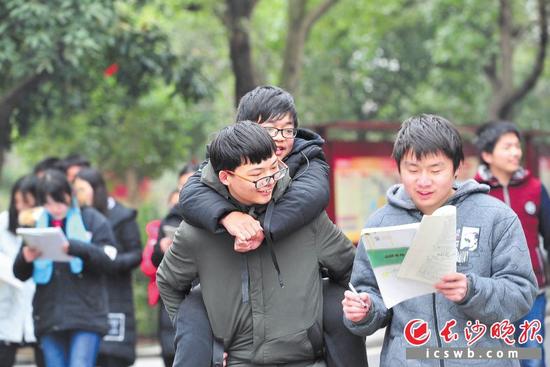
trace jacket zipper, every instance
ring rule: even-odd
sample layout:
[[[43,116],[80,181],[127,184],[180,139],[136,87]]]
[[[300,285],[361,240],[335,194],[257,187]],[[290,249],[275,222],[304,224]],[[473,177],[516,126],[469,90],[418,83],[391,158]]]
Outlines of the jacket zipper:
[[[436,337],[438,348],[442,348],[442,345],[440,337],[438,332],[439,328],[437,316],[436,305],[436,297],[435,293],[432,294],[433,306],[433,312],[435,324]],[[439,362],[440,367],[444,367],[445,366],[444,361],[443,359],[440,359]]]

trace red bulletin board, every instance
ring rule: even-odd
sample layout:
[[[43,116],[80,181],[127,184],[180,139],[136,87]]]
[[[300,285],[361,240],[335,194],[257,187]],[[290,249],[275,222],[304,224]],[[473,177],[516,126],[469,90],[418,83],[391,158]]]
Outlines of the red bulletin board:
[[[353,242],[357,243],[362,229],[367,218],[377,209],[386,204],[386,193],[389,187],[399,182],[399,176],[396,164],[391,155],[393,142],[368,142],[328,141],[325,146],[325,152],[331,168],[330,178],[331,198],[327,211],[330,217]],[[464,180],[474,177],[477,167],[478,161],[473,148],[467,145],[465,148],[466,158],[458,173],[458,180]]]
[[[385,193],[391,185],[398,182],[399,178],[395,163],[391,156],[393,144],[389,142],[372,143],[368,142],[343,142],[334,141],[326,143],[325,150],[331,169],[330,179],[331,191],[331,198],[327,211],[332,220],[336,223],[353,242],[358,242],[360,232],[366,219],[371,214],[379,207],[383,206],[386,202]]]

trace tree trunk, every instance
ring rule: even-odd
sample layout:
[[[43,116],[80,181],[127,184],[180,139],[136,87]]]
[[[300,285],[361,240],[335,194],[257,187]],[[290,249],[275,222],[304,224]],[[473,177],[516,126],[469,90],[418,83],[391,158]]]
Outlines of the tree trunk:
[[[535,86],[544,69],[544,64],[546,53],[546,48],[548,41],[548,32],[546,0],[538,0],[538,22],[540,34],[539,38],[537,55],[532,69],[528,76],[522,81],[518,87],[514,87],[514,76],[513,57],[514,53],[513,42],[514,25],[513,24],[511,4],[509,0],[500,0],[499,32],[500,34],[500,69],[497,73],[496,60],[492,59],[490,64],[485,67],[485,72],[490,81],[493,93],[489,107],[489,118],[492,120],[512,120],[514,108]]]
[[[257,2],[256,0],[226,0],[226,4],[225,11],[222,16],[223,22],[227,29],[229,37],[229,41],[230,55],[233,73],[235,77],[235,106],[237,106],[242,96],[257,86],[258,83],[252,57],[250,37],[250,20],[252,12]]]
[[[128,191],[128,204],[133,207],[137,207],[139,200],[139,179],[137,171],[131,167],[126,170],[125,175],[125,183]]]
[[[11,117],[13,112],[21,101],[36,90],[41,82],[46,78],[45,74],[35,74],[20,82],[3,95],[0,98],[0,172],[3,165],[4,153],[11,147],[11,133],[12,129],[11,122]]]
[[[3,168],[4,168],[5,150],[0,150],[0,183],[2,179]]]
[[[326,0],[307,13],[307,4],[308,0],[290,0],[288,3],[288,10],[287,14],[288,20],[288,26],[281,77],[281,86],[292,94],[296,93],[299,86],[303,61],[305,43],[312,27],[322,15],[326,13],[338,0]]]

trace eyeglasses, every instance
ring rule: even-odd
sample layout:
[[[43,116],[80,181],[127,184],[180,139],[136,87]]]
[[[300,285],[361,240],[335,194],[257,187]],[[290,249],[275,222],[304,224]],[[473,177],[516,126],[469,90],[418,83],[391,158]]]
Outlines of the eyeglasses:
[[[278,171],[271,175],[263,177],[257,180],[251,180],[236,173],[235,172],[227,171],[228,173],[236,176],[244,180],[254,184],[256,189],[262,188],[268,185],[273,181],[277,181],[281,179],[286,175],[288,171],[288,167],[284,163],[280,162],[283,167]]]
[[[280,131],[282,136],[282,137],[286,139],[290,139],[295,137],[297,134],[297,129],[293,128],[288,128],[280,129],[273,127],[264,127],[270,136],[273,138],[277,137]]]

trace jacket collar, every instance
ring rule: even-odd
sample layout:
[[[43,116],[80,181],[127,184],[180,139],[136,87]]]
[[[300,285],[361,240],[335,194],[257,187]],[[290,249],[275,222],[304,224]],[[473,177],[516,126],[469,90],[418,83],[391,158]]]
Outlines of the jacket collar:
[[[486,164],[481,164],[478,168],[476,176],[476,181],[482,182],[492,187],[500,187],[502,186]],[[513,186],[521,184],[531,176],[530,171],[521,167],[512,175],[508,186]]]

